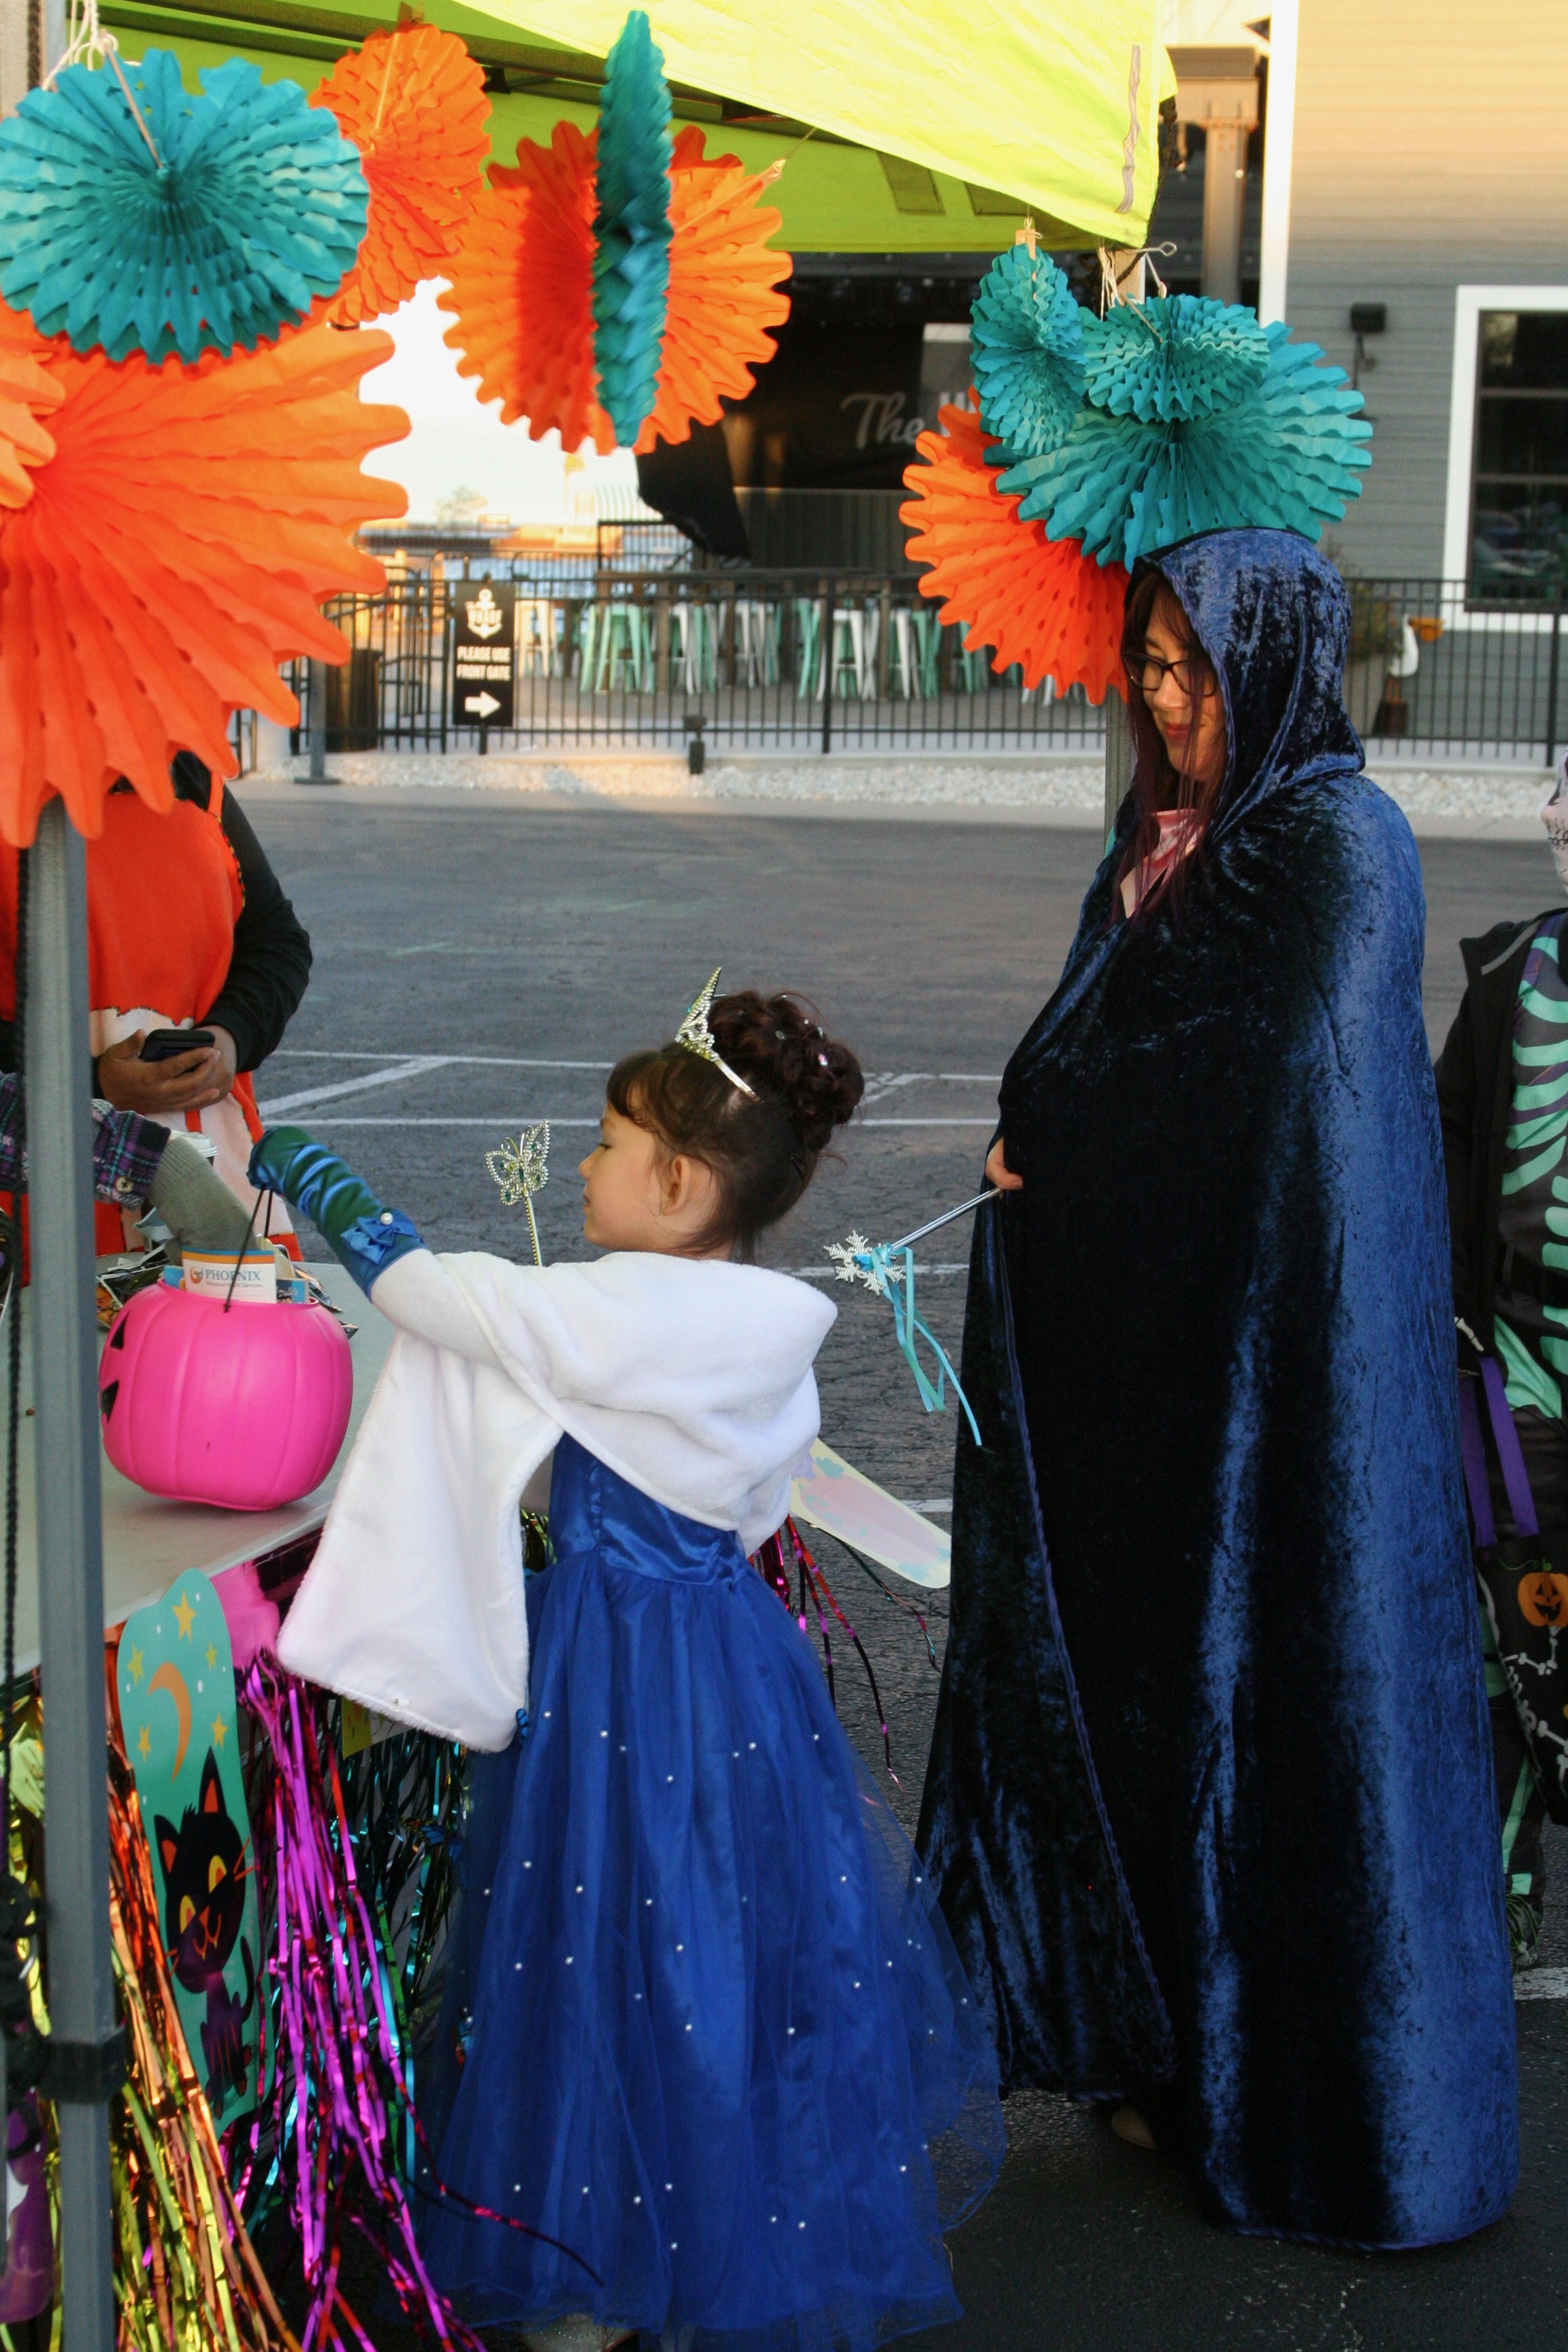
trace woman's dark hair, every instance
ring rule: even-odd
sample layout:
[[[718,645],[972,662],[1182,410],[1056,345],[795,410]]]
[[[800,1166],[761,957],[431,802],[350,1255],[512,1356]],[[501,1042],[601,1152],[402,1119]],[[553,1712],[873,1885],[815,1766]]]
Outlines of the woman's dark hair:
[[[826,1036],[810,1005],[788,992],[765,997],[748,990],[716,997],[709,1009],[709,1029],[719,1055],[756,1091],[754,1100],[741,1093],[714,1064],[676,1042],[627,1055],[616,1066],[607,1086],[610,1107],[653,1135],[668,1155],[687,1154],[705,1163],[715,1178],[719,1199],[713,1220],[698,1242],[704,1251],[730,1245],[749,1261],[760,1235],[800,1200],[835,1129],[850,1120],[866,1085],[859,1064],[849,1048]]]
[[[1179,918],[1192,861],[1213,819],[1222,785],[1199,783],[1187,765],[1174,767],[1137,680],[1149,626],[1156,618],[1174,635],[1195,667],[1194,676],[1198,693],[1218,689],[1218,677],[1187,613],[1164,575],[1152,568],[1133,586],[1126,604],[1121,650],[1128,689],[1128,716],[1135,751],[1133,781],[1134,822],[1114,875],[1115,890],[1160,845],[1159,812],[1188,808],[1195,812],[1196,832],[1192,852],[1176,861],[1140,899],[1134,919],[1143,919],[1163,900]]]

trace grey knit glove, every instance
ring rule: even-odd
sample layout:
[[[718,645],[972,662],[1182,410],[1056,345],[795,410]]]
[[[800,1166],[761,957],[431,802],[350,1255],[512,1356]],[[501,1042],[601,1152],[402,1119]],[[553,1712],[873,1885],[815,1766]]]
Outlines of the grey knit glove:
[[[231,1255],[237,1255],[245,1242],[249,1223],[247,1211],[224,1184],[202,1153],[177,1132],[170,1136],[154,1175],[147,1198],[174,1238],[171,1256],[180,1256],[185,1249]]]

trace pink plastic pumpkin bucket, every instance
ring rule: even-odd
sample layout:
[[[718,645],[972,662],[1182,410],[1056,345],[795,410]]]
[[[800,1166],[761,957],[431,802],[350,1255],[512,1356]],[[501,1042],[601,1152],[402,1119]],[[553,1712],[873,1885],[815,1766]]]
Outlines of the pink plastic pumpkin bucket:
[[[106,1453],[123,1475],[155,1495],[244,1510],[264,1510],[297,1499],[319,1484],[334,1463],[347,1427],[353,1395],[352,1359],[347,1339],[334,1317],[318,1306],[237,1303],[226,1313],[223,1302],[159,1284],[134,1294],[111,1325],[100,1364],[100,1409]]]

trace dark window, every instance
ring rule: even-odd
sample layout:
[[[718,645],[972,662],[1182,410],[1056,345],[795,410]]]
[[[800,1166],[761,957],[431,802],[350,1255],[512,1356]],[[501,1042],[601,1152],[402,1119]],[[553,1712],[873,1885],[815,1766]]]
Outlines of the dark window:
[[[1469,589],[1477,601],[1540,603],[1568,593],[1568,311],[1491,311],[1480,316],[1472,486]]]

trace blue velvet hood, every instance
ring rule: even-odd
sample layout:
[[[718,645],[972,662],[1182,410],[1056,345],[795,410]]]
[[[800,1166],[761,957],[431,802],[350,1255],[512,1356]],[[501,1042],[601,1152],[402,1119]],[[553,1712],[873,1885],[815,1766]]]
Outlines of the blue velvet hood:
[[[1446,1222],[1436,1100],[1420,1008],[1424,907],[1416,850],[1403,814],[1369,780],[1341,697],[1350,614],[1339,576],[1308,542],[1279,531],[1212,533],[1159,559],[1220,675],[1232,755],[1218,813],[1192,869],[1184,915],[1125,923],[1110,878],[1132,804],[1089,892],[1060,985],[1008,1063],[1000,1100],[1007,1161],[1025,1183],[976,1223],[963,1369],[984,1447],[958,1432],[952,1624],[921,1840],[962,1956],[995,2025],[1004,2081],[1141,2101],[1163,2147],[1192,2166],[1209,2217],[1240,2230],[1394,2248],[1462,2237],[1505,2209],[1518,2171],[1512,2001],[1476,1601],[1460,1488]]]

